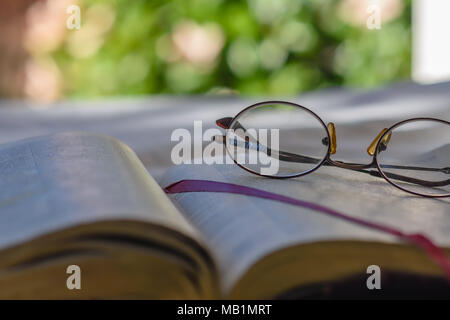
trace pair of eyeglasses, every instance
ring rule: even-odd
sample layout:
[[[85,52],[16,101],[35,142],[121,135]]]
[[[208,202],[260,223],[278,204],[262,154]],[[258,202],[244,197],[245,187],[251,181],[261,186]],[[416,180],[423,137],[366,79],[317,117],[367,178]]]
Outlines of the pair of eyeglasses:
[[[331,155],[337,153],[336,126],[331,122],[326,125],[322,119],[312,111],[298,104],[282,101],[268,101],[252,105],[244,109],[233,118],[228,117],[217,120],[217,125],[227,130],[226,135],[214,137],[224,144],[229,155],[237,165],[249,172],[262,176],[273,178],[288,178],[299,177],[313,172],[322,166],[333,166],[356,171],[384,179],[395,187],[412,194],[427,197],[437,198],[450,196],[450,121],[431,118],[415,118],[402,121],[382,130],[370,144],[366,151],[373,158],[370,164],[351,163],[331,159]]]

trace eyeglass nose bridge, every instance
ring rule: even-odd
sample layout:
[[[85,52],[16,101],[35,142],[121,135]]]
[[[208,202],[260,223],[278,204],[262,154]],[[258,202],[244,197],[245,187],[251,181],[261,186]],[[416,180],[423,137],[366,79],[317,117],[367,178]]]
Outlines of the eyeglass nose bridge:
[[[330,154],[335,154],[337,150],[336,133],[335,127],[334,123],[330,122],[327,126],[327,130],[330,138],[326,137],[322,139],[322,144],[327,145],[329,145],[330,149]]]
[[[381,131],[375,138],[372,142],[367,149],[367,153],[371,156],[375,156],[374,155],[376,151],[376,146],[377,146],[380,139],[386,132],[389,129],[385,128],[381,130]],[[391,138],[392,134],[392,132],[390,132],[384,136],[381,142],[382,144],[380,145],[384,148],[383,151],[385,150]]]
[[[337,146],[336,131],[335,126],[333,122],[329,122],[327,126],[327,128],[330,138],[330,154],[335,154],[337,150]]]

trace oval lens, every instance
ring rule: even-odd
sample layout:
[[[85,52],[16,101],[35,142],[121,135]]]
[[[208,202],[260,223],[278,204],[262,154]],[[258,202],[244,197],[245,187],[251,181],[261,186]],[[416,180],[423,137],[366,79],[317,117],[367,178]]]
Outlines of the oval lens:
[[[308,173],[320,166],[327,155],[329,138],[325,124],[313,113],[307,109],[296,104],[272,102],[255,105],[243,110],[231,123],[226,136],[226,145],[228,153],[237,164],[249,171],[260,175],[276,177],[288,177],[297,176]]]
[[[437,120],[416,119],[404,122],[397,125],[386,134],[380,143],[377,150],[377,160],[378,166],[383,175],[392,183],[403,190],[426,196],[436,196],[441,197],[450,195],[450,123],[445,121]]]

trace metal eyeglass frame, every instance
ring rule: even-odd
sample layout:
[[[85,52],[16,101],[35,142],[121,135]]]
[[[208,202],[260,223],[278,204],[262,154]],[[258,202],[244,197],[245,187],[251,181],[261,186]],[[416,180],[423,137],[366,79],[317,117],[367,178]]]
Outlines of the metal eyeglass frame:
[[[350,163],[331,159],[331,155],[336,153],[336,132],[334,124],[331,122],[326,125],[318,115],[309,109],[298,104],[285,101],[265,101],[248,106],[240,111],[234,118],[229,117],[218,119],[215,123],[220,127],[226,129],[232,128],[236,125],[245,130],[237,121],[242,114],[251,109],[264,105],[277,104],[288,105],[302,109],[318,120],[323,127],[328,136],[321,141],[329,146],[327,153],[322,160],[310,157],[282,151],[278,151],[279,159],[286,162],[317,163],[317,165],[310,170],[296,174],[281,176],[264,175],[249,169],[237,162],[231,154],[230,156],[238,166],[251,173],[261,176],[277,179],[282,179],[298,177],[311,173],[318,169],[323,165],[330,166],[334,166],[369,174],[375,177],[383,178],[390,184],[408,193],[429,198],[437,198],[450,197],[450,193],[446,194],[424,194],[406,189],[394,183],[390,179],[398,180],[429,187],[444,186],[450,184],[450,179],[435,182],[412,178],[396,174],[383,171],[378,160],[378,154],[377,150],[385,150],[391,136],[393,129],[406,123],[416,121],[436,121],[450,126],[450,122],[444,120],[432,118],[413,118],[401,121],[393,125],[389,128],[385,128],[380,132],[367,149],[368,154],[372,156],[372,162],[368,164]],[[394,169],[421,170],[439,172],[450,174],[450,167],[442,168],[423,168],[407,166],[389,166]],[[215,137],[216,142],[219,137],[229,154],[226,136]],[[367,170],[374,168],[378,170]]]

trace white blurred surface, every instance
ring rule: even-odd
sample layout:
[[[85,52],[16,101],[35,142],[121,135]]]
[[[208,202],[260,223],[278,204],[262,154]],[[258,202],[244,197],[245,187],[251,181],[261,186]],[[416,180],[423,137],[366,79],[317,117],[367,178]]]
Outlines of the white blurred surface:
[[[450,1],[446,0],[414,0],[413,5],[413,80],[424,83],[431,83],[450,79]]]

